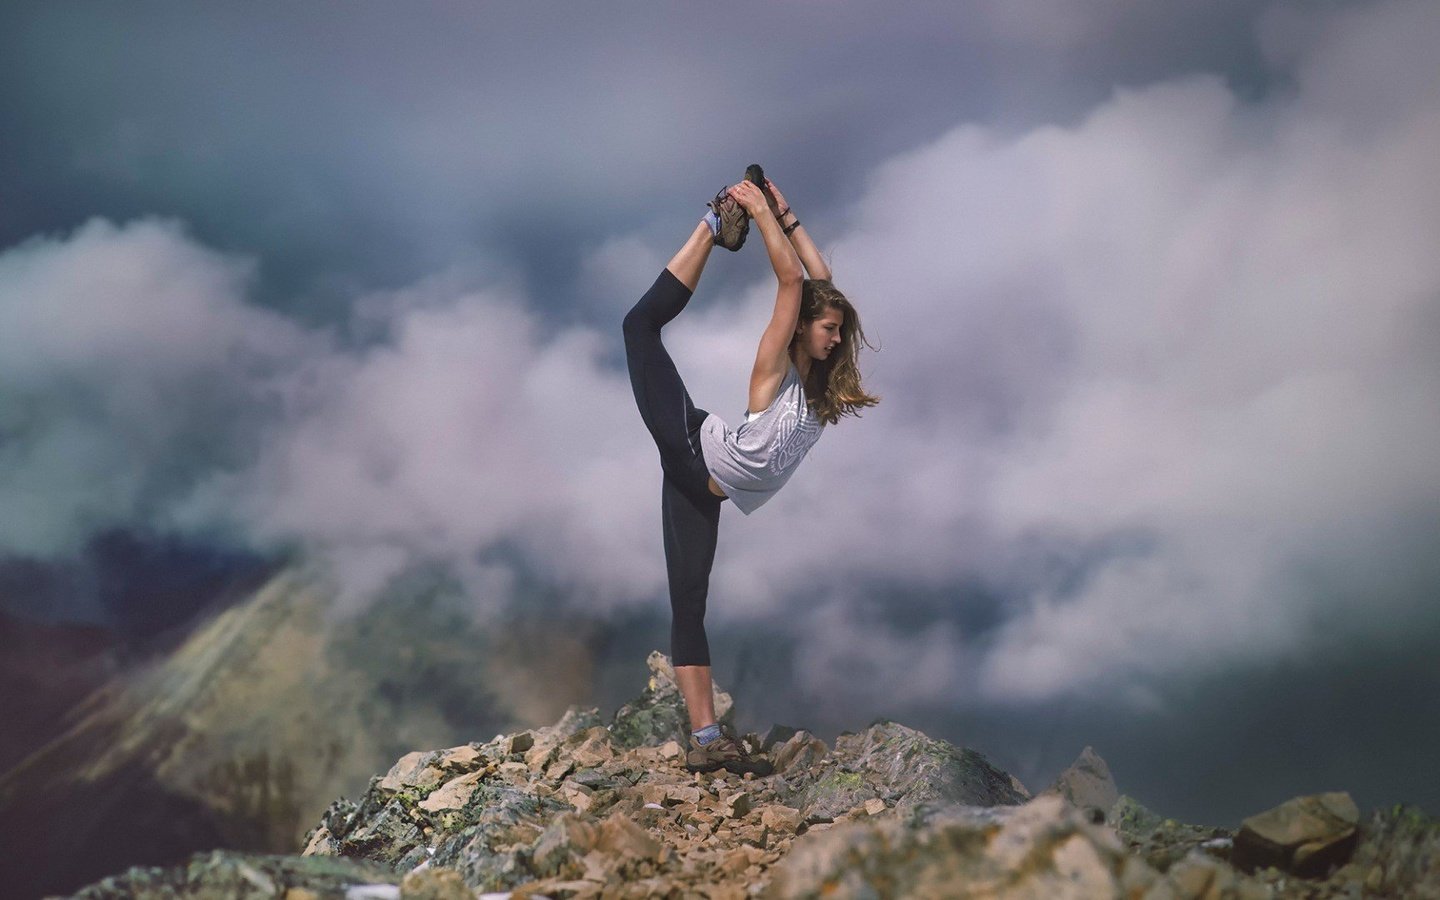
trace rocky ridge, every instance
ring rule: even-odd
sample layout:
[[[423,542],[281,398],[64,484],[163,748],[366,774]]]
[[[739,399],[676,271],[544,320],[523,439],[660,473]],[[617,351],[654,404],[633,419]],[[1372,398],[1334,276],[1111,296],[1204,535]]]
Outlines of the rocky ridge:
[[[885,720],[838,738],[833,748],[809,732],[779,726],[744,740],[772,755],[777,774],[762,779],[725,773],[693,775],[683,768],[684,708],[667,659],[655,652],[645,692],[606,723],[597,710],[573,708],[551,726],[455,747],[406,754],[356,801],[337,799],[309,833],[301,856],[198,854],[184,868],[131,870],[83,889],[76,897],[181,897],[496,900],[507,897],[854,897],[1217,898],[1440,897],[1440,821],[1404,806],[1375,812],[1363,820],[1343,793],[1299,799],[1247,819],[1238,833],[1164,820],[1118,792],[1103,761],[1090,748],[1039,797],[975,752]],[[729,719],[730,697],[716,688],[716,710]]]

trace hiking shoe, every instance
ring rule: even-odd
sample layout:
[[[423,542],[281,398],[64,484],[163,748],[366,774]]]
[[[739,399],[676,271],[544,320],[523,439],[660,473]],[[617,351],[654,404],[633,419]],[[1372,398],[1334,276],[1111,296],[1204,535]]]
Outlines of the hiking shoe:
[[[749,217],[744,208],[727,193],[729,187],[721,189],[707,205],[713,210],[719,222],[719,228],[714,237],[715,244],[731,251],[737,251],[743,246],[749,230]]]
[[[772,774],[774,770],[772,764],[761,756],[753,756],[746,752],[743,745],[730,734],[728,730],[722,729],[722,736],[703,746],[695,736],[691,734],[686,759],[686,770],[693,772],[710,772],[723,768],[732,773],[742,775],[748,772],[760,777]]]

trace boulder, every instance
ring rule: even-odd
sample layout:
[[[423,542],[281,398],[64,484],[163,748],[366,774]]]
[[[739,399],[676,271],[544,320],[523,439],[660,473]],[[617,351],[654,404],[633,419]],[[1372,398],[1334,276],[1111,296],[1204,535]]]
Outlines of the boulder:
[[[419,802],[418,807],[427,812],[436,813],[446,810],[458,810],[464,808],[486,772],[479,771],[469,773],[453,779],[431,793],[423,800]]]
[[[624,749],[646,746],[659,746],[677,738],[684,747],[689,735],[689,716],[668,656],[653,650],[647,659],[650,675],[646,688],[638,698],[620,707],[610,724],[609,729],[617,746]],[[733,717],[733,702],[730,695],[712,683],[714,708],[718,721],[731,725]]]
[[[1021,806],[949,807],[918,829],[898,819],[860,819],[797,839],[789,854],[775,866],[769,896],[777,898],[815,897],[852,898],[881,896],[975,898],[1043,898],[1087,900],[1123,896],[1122,879],[1130,862],[1112,831],[1092,823],[1058,796],[1045,796]],[[1153,872],[1142,878],[1131,872],[1131,883],[1148,884],[1157,880]]]
[[[773,724],[766,732],[760,742],[759,748],[763,752],[770,752],[777,744],[783,744],[803,729],[798,729],[785,725]]]
[[[893,722],[881,721],[861,733],[843,735],[836,740],[836,752],[847,758],[847,766],[857,772],[868,772],[885,786],[886,798],[903,811],[921,803],[956,803],[979,806],[1018,805],[1031,798],[1018,780],[992,764],[979,752],[930,737],[921,732]]]
[[[1397,805],[1372,812],[1360,825],[1360,841],[1349,862],[1334,877],[1357,887],[1356,892],[1368,897],[1404,897],[1416,900],[1440,900],[1440,820],[1412,806]]]
[[[1158,815],[1129,796],[1123,795],[1111,807],[1106,818],[1129,849],[1150,866],[1161,872],[1166,872],[1176,863],[1197,850],[1228,860],[1231,836],[1225,829],[1187,824]]]
[[[1106,763],[1091,747],[1087,746],[1073,764],[1060,774],[1052,785],[1043,793],[1055,793],[1082,810],[1098,810],[1101,816],[1106,815],[1119,799],[1120,795]]]
[[[771,752],[771,758],[776,772],[782,773],[795,769],[808,769],[827,755],[829,750],[824,741],[803,730],[792,735]]]
[[[877,788],[857,772],[835,769],[814,781],[801,791],[797,799],[803,821],[808,824],[830,822],[855,807],[877,797]]]
[[[511,762],[519,755],[532,772],[545,772],[554,758],[556,750],[575,735],[602,724],[598,709],[571,706],[561,719],[553,725],[528,732],[526,737],[517,741],[501,736],[495,739],[503,744],[507,742],[512,749]]]
[[[1232,864],[1245,871],[1270,866],[1304,877],[1323,876],[1331,867],[1345,864],[1358,843],[1359,810],[1347,792],[1334,792],[1294,798],[1276,807],[1245,819],[1234,840]]]
[[[404,876],[400,886],[400,900],[474,900],[474,893],[466,886],[460,873],[453,870],[443,868],[421,867]],[[293,900],[287,896],[284,900]]]
[[[423,795],[445,781],[446,771],[437,764],[445,751],[432,750],[411,752],[401,757],[378,783],[379,789],[393,792],[410,791]]]
[[[662,845],[652,837],[647,831],[623,816],[611,815],[601,822],[596,834],[596,848],[606,853],[629,857],[638,860],[660,861],[662,857]]]
[[[541,877],[578,877],[583,873],[579,860],[597,845],[597,831],[595,825],[579,814],[565,813],[555,817],[536,840],[530,854],[533,871]]]

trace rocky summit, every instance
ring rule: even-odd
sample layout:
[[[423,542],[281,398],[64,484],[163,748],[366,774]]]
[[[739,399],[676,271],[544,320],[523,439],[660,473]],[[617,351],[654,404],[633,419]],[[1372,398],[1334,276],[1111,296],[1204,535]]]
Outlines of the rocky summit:
[[[1074,765],[1038,796],[977,753],[889,721],[838,737],[833,747],[804,730],[778,726],[742,739],[774,760],[775,775],[691,774],[684,767],[685,709],[667,658],[654,652],[645,691],[607,721],[594,709],[571,708],[556,724],[457,747],[406,753],[357,800],[339,799],[324,813],[297,856],[204,852],[175,869],[136,868],[84,888],[79,898],[275,898],[279,900],[499,900],[503,898],[1146,898],[1150,900],[1241,898],[1440,897],[1440,821],[1403,806],[1362,815],[1343,792],[1298,799],[1248,818],[1238,833],[1165,820],[1118,791],[1103,760],[1088,746]],[[733,711],[729,696],[716,688],[716,709],[726,721]]]

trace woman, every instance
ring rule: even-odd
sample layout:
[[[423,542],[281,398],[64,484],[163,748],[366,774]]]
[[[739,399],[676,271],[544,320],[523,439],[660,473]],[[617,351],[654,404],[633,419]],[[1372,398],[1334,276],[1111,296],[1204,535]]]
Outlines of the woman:
[[[764,178],[765,190],[748,180],[722,191],[710,204],[712,208],[623,322],[630,379],[640,413],[659,449],[662,469],[662,520],[672,614],[672,660],[692,725],[686,768],[696,772],[723,768],[736,773],[771,774],[770,762],[752,756],[715,722],[709,656],[703,621],[722,501],[728,498],[748,516],[784,485],[826,426],[879,401],[861,389],[856,360],[864,336],[854,309],[829,280],[831,272],[775,184]],[[660,336],[661,328],[684,309],[697,285],[713,245],[738,250],[748,230],[747,216],[761,234],[778,283],[774,312],[762,336],[750,378],[748,412],[738,429],[694,406]]]

